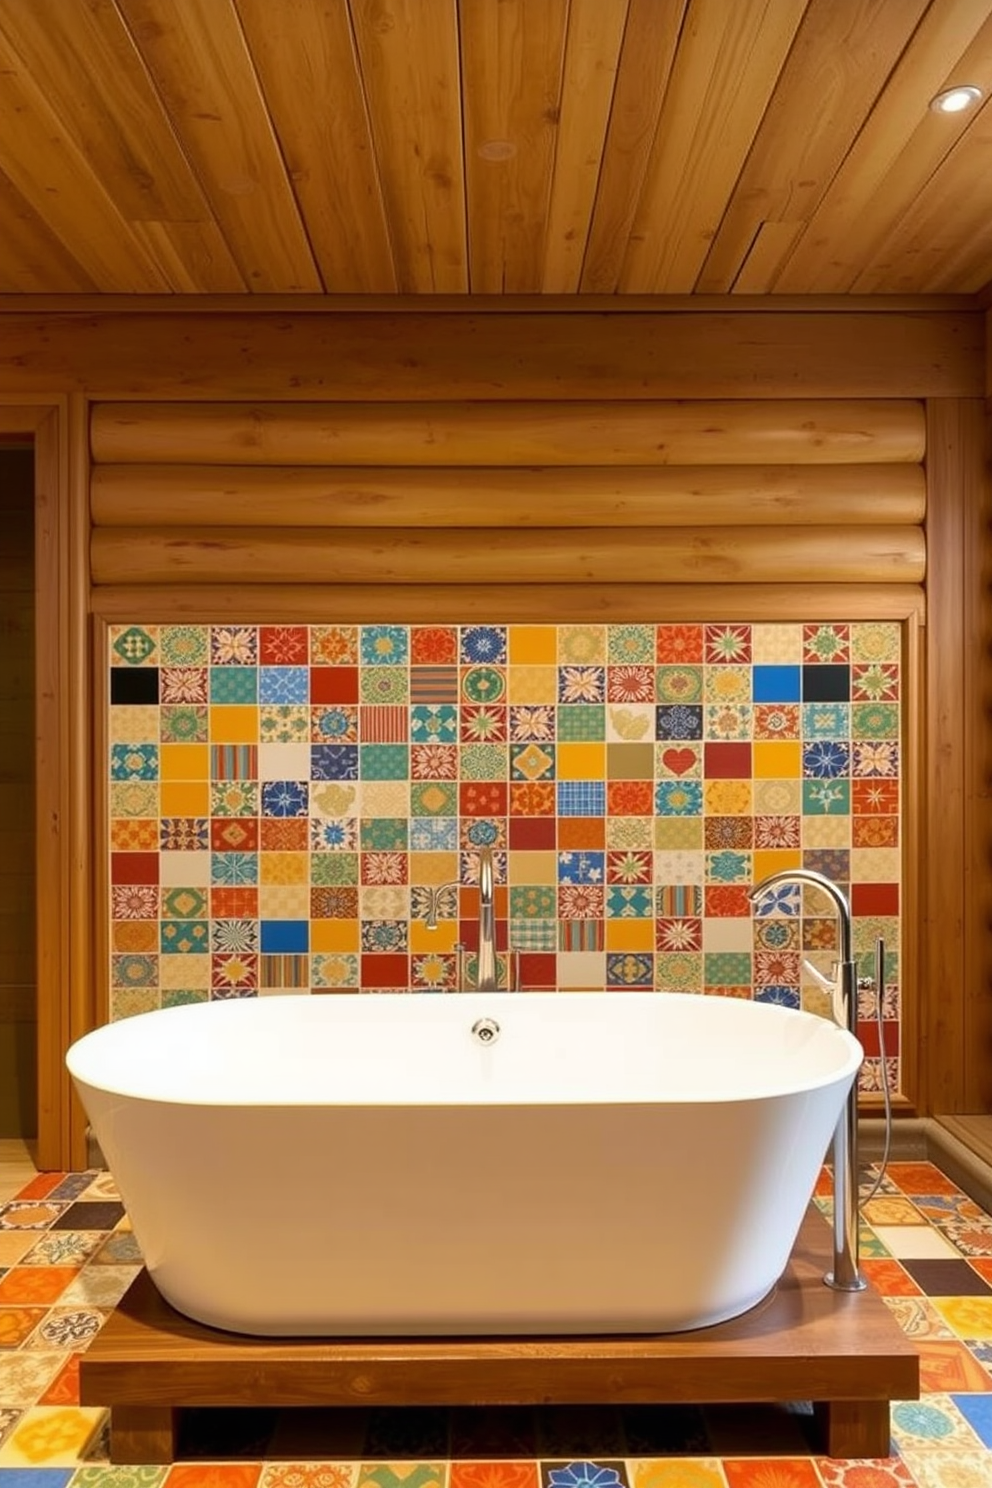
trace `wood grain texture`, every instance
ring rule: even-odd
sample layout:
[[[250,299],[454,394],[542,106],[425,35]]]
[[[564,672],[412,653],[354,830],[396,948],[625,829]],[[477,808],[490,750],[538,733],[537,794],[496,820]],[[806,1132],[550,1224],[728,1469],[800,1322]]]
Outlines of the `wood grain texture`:
[[[774,583],[785,574],[791,582],[911,584],[921,583],[925,568],[924,534],[917,528],[862,527],[853,532],[829,528],[737,527],[714,528],[496,530],[482,544],[473,530],[277,528],[100,528],[93,531],[89,548],[94,584],[243,583],[247,586],[286,583],[442,584],[456,574],[462,582],[479,584],[522,583]]]
[[[393,252],[397,288],[403,293],[464,292],[469,289],[466,232],[465,173],[463,159],[458,22],[454,0],[436,0],[426,9],[416,0],[351,0],[350,11]]]
[[[926,443],[923,404],[909,400],[771,400],[626,401],[610,400],[405,403],[391,401],[342,404],[96,403],[91,412],[90,445],[95,462],[321,465],[467,466],[620,466],[908,463],[919,463]]]
[[[968,116],[937,116],[921,108],[921,100],[928,100],[951,80],[967,51],[990,22],[985,0],[931,0],[923,19],[907,41],[901,57],[795,249],[776,280],[776,290],[793,293],[799,285],[815,282],[826,292],[853,289],[863,267],[924,186],[957,136],[968,128]]]
[[[13,316],[0,319],[0,395],[49,396],[53,390],[82,390],[95,399],[413,400],[671,399],[771,398],[915,398],[929,396],[980,396],[985,385],[983,317],[977,313],[687,313],[554,314],[538,318],[514,312],[503,315],[360,314],[241,316],[236,313],[155,315]]]
[[[104,464],[93,466],[90,485],[91,516],[94,526],[158,526],[166,511],[173,526],[501,527],[707,525],[916,525],[925,514],[925,476],[920,465],[902,464],[511,468],[471,467],[442,468]]]
[[[967,732],[981,726],[978,719],[967,720],[962,709],[967,692],[968,642],[965,633],[965,570],[968,527],[965,504],[968,458],[962,438],[962,405],[956,400],[935,400],[928,406],[928,539],[931,545],[926,656],[928,702],[925,723],[928,770],[924,836],[923,887],[925,921],[932,931],[925,939],[920,990],[921,995],[923,1064],[927,1074],[925,1110],[951,1114],[962,1108],[966,1075],[966,1008],[978,989],[968,986],[969,905],[965,883],[965,865],[968,860],[968,812],[971,806],[966,757]]]
[[[920,586],[797,584],[778,581],[759,585],[627,583],[540,586],[516,584],[417,583],[391,586],[353,584],[339,587],[299,583],[255,586],[249,597],[243,585],[173,585],[149,588],[128,583],[93,588],[92,611],[101,621],[129,623],[138,612],[149,622],[218,623],[235,615],[253,623],[548,623],[550,615],[557,622],[697,622],[701,614],[714,621],[835,621],[839,613],[851,619],[903,619],[925,613],[925,594]]]
[[[737,287],[769,288],[848,153],[904,47],[907,23],[915,25],[926,8],[926,0],[903,0],[898,11],[866,0],[813,0],[806,9],[726,211],[696,281],[699,292],[724,292]],[[756,257],[761,259],[760,280],[757,275]]]
[[[271,117],[289,177],[302,212],[324,287],[331,293],[346,287],[361,293],[392,294],[398,287],[366,101],[347,6],[326,4],[324,0],[280,0],[280,23],[273,26],[271,0],[234,0]],[[333,99],[333,107],[314,109],[313,98]]]
[[[318,291],[322,285],[236,12],[230,0],[189,0],[179,9],[160,0],[115,0],[172,122],[180,132],[191,163],[212,197],[216,220],[237,264],[243,285],[267,290]]]
[[[694,285],[749,151],[804,12],[807,0],[779,0],[774,6],[726,5],[723,0],[692,0],[683,27],[618,282],[621,292],[641,284],[660,294],[688,292]],[[658,221],[666,224],[661,235],[651,227]]]
[[[537,6],[527,0],[477,0],[459,10],[465,141],[465,168],[471,287],[481,293],[536,292],[542,288],[546,238],[561,120],[561,93],[567,22],[571,23],[569,0],[548,0]],[[576,105],[572,133],[582,120],[591,131],[602,124],[608,99],[591,99],[592,116],[577,88],[572,90]],[[600,20],[612,21],[611,36],[617,31],[610,3],[599,8]],[[582,23],[577,6],[575,25]]]
[[[926,101],[949,80],[989,83],[986,0],[396,0],[279,0],[277,26],[263,0],[0,0],[0,201],[13,223],[0,246],[0,288],[23,294],[94,288],[114,294],[408,293],[419,296],[577,292],[584,295],[708,294],[712,288],[808,295],[870,283],[882,294],[942,287],[965,296],[992,281],[992,232],[982,215],[988,146],[984,125],[927,115]]]

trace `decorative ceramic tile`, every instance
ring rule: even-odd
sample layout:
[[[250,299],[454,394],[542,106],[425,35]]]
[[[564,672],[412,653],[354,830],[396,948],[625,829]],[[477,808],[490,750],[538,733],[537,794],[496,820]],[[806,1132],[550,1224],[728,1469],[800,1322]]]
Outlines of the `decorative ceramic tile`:
[[[113,626],[110,633],[109,806],[113,1015],[186,994],[256,991],[258,967],[184,977],[171,963],[204,955],[188,914],[156,903],[157,887],[203,890],[207,948],[219,955],[217,920],[256,921],[255,937],[244,923],[228,953],[255,955],[262,922],[309,917],[325,927],[306,947],[262,947],[262,955],[323,954],[358,948],[363,924],[397,918],[310,894],[334,884],[371,883],[378,855],[508,848],[510,890],[530,882],[514,861],[526,851],[644,854],[598,882],[631,887],[555,907],[568,924],[560,955],[603,944],[617,955],[654,950],[614,922],[650,918],[653,895],[697,883],[740,891],[788,855],[852,888],[857,925],[886,918],[888,1017],[898,1023],[900,627],[886,622],[814,624],[319,626],[291,625]],[[799,962],[768,964],[768,934],[754,946],[718,934],[716,920],[751,914],[713,901],[694,990],[751,987],[758,997],[809,1006]],[[833,949],[833,913],[803,919],[802,950]],[[224,910],[213,896],[245,890],[269,897]],[[298,885],[307,893],[298,905],[277,907],[272,890]],[[473,932],[474,904],[469,896],[458,907],[462,940]],[[158,941],[124,922],[162,919]],[[881,1079],[879,1052],[870,1049],[864,1082]],[[670,965],[655,979],[659,990],[682,981]],[[719,957],[739,953],[750,963],[728,968]],[[397,954],[428,956],[431,948],[408,946]],[[419,960],[417,984],[432,985]],[[392,881],[416,884],[408,868]],[[897,1080],[897,1049],[886,1066]],[[414,981],[411,958],[402,984]]]

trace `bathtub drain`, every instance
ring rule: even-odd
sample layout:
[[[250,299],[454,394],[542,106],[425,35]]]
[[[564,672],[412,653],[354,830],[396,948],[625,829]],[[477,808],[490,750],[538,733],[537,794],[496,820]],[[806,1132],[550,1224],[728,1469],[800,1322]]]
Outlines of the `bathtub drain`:
[[[471,1031],[475,1038],[485,1046],[495,1042],[500,1034],[500,1026],[496,1020],[488,1017],[484,1017],[477,1020],[473,1025]]]

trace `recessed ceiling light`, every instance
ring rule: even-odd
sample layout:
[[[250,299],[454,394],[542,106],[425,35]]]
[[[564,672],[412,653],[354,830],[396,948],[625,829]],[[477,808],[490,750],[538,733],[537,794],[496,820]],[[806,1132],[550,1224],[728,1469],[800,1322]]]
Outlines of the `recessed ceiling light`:
[[[982,89],[973,85],[960,85],[955,87],[945,90],[934,97],[930,103],[930,109],[939,113],[958,113],[969,108],[982,97]]]

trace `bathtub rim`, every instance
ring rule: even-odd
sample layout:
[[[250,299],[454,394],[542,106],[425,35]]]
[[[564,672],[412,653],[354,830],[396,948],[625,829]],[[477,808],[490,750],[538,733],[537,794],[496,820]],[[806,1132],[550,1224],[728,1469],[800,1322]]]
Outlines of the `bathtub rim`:
[[[809,1011],[746,999],[727,999],[711,994],[640,990],[618,993],[603,991],[540,991],[515,994],[500,991],[426,994],[433,1002],[437,995],[462,1002],[468,1018],[493,1013],[513,999],[556,1001],[564,996],[575,996],[588,1007],[590,998],[622,999],[629,1006],[632,999],[654,1007],[660,999],[686,1006],[735,1004],[755,1010],[749,1014],[775,1023],[800,1018],[807,1026],[820,1025],[847,1055],[825,1073],[744,1091],[710,1088],[680,1091],[667,1100],[638,1093],[627,1095],[614,1085],[599,1099],[596,1090],[583,1089],[580,1097],[571,1094],[548,1096],[532,1091],[514,1098],[494,1099],[491,1093],[477,1099],[389,1098],[389,1092],[378,1090],[368,1099],[336,1098],[326,1093],[318,1102],[310,1097],[269,1099],[230,1098],[226,1093],[211,1099],[209,1091],[160,1093],[139,1090],[117,1071],[108,1079],[105,1069],[86,1069],[87,1059],[96,1059],[102,1043],[133,1037],[135,1027],[147,1027],[147,1020],[170,1014],[172,1022],[215,1019],[231,1015],[211,1010],[241,1004],[274,1008],[315,1002],[312,992],[262,998],[216,999],[155,1009],[98,1026],[73,1042],[65,1054],[66,1067],[77,1087],[120,1099],[150,1104],[198,1107],[209,1110],[232,1109],[272,1110],[317,1107],[322,1109],[391,1110],[430,1108],[450,1110],[505,1107],[568,1108],[591,1106],[645,1107],[660,1104],[702,1108],[787,1098],[856,1079],[864,1059],[864,1049],[855,1035],[826,1018]],[[340,1007],[345,1003],[411,1008],[411,999],[426,995],[419,992],[389,991],[376,994],[348,992],[317,997],[318,1002]],[[245,1020],[249,1015],[244,1011],[233,1015]]]

